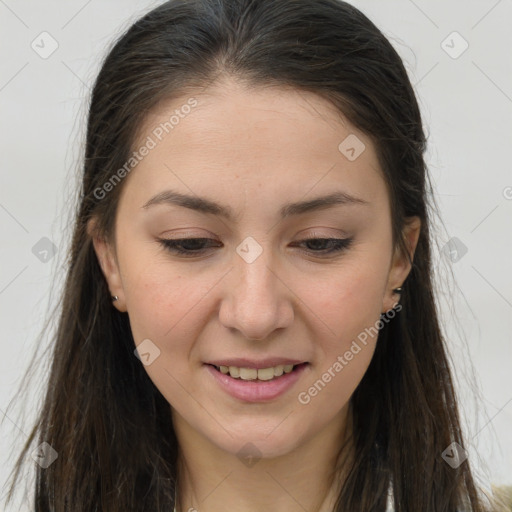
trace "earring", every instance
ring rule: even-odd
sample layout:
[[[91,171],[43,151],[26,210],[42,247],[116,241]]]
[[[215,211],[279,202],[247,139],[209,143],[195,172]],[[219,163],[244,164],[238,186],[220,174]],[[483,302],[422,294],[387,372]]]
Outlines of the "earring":
[[[118,300],[118,296],[111,296],[112,301],[114,302]]]
[[[388,313],[394,310],[395,310],[395,308],[399,303],[400,298],[389,311],[384,312],[386,313],[381,313],[381,318],[385,317]],[[399,295],[399,297],[402,293],[402,287],[398,287],[398,288],[393,289],[393,293]]]

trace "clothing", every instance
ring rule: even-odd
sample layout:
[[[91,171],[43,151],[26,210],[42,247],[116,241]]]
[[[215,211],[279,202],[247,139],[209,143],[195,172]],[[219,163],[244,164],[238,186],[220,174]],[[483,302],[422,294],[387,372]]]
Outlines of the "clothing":
[[[388,496],[386,508],[386,512],[395,512],[393,501],[393,489],[391,484],[390,483],[388,490]]]

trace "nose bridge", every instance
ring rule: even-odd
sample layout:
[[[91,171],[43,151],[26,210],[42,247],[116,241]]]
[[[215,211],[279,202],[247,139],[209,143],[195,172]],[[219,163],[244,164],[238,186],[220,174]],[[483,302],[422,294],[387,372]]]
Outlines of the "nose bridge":
[[[272,251],[268,244],[260,243],[253,237],[246,237],[236,249],[236,254],[234,260],[234,270],[227,295],[221,309],[221,319],[226,327],[233,327],[243,332],[245,337],[255,339],[262,339],[266,337],[275,329],[279,327],[284,327],[291,317],[291,307],[285,305],[286,298],[283,290],[286,290],[274,268]]]
[[[271,276],[275,277],[270,271],[272,263],[272,250],[268,245],[264,248],[261,244],[251,237],[247,237],[240,245],[237,249],[237,253],[239,257],[238,266],[240,279],[245,283],[248,291],[254,290],[260,292],[273,285]]]
[[[236,249],[237,256],[236,260],[236,277],[239,283],[234,287],[247,298],[247,302],[255,303],[263,301],[267,304],[276,300],[276,275],[270,270],[273,265],[272,249],[266,241],[259,242],[254,238],[249,236],[244,239]]]

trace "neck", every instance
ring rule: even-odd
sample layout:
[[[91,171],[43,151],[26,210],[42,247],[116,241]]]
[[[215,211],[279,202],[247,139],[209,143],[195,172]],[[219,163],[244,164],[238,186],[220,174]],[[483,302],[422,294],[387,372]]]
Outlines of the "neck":
[[[178,512],[224,512],[228,510],[237,510],[245,512],[266,512],[273,509],[282,512],[332,512],[344,477],[351,443],[347,442],[347,449],[340,452],[343,443],[350,439],[348,404],[334,419],[315,435],[287,453],[278,457],[255,459],[245,464],[238,454],[225,451],[192,429],[178,413],[173,410],[173,421],[179,445],[178,466]]]

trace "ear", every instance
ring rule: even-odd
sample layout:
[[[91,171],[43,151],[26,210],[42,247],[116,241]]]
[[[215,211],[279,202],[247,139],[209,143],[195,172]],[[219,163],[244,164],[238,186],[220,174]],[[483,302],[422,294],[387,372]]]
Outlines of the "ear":
[[[114,301],[113,304],[119,311],[126,312],[124,292],[121,276],[114,248],[109,242],[99,235],[96,226],[96,219],[90,219],[87,225],[87,232],[90,237],[100,266],[107,283],[111,296],[117,296],[118,300]]]
[[[412,267],[406,254],[397,246],[394,253],[389,272],[387,285],[383,299],[383,307],[382,314],[393,308],[399,301],[400,296],[394,293],[393,290],[402,286]],[[419,217],[415,216],[406,218],[403,234],[411,261],[413,260],[421,228],[421,221]]]

